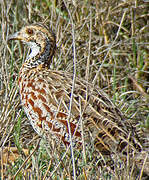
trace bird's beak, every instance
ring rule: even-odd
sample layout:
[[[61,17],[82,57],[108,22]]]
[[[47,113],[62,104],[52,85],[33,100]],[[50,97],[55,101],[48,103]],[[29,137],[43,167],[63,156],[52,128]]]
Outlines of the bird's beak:
[[[17,32],[9,36],[8,37],[7,41],[12,40],[22,40],[22,37],[20,36],[20,32]]]

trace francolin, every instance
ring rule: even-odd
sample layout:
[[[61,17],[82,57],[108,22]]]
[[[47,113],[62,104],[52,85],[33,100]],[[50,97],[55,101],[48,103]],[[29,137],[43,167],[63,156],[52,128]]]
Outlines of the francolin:
[[[26,44],[31,48],[31,52],[22,66],[19,73],[18,83],[19,87],[22,105],[27,116],[34,130],[41,136],[49,140],[52,139],[55,143],[62,144],[67,147],[70,143],[70,135],[68,125],[68,117],[70,106],[70,101],[72,89],[73,78],[73,74],[67,72],[54,70],[50,70],[50,64],[56,49],[56,38],[53,32],[43,24],[38,23],[23,27],[20,31],[10,36],[8,40],[19,40]],[[124,116],[120,110],[112,103],[107,94],[102,91],[99,87],[94,87],[94,85],[89,83],[82,79],[76,78],[72,101],[71,114],[69,120],[71,131],[72,141],[73,147],[81,148],[82,144],[82,136],[86,144],[92,139],[94,142],[95,147],[102,155],[107,155],[119,153],[122,156],[126,156],[128,152],[132,153],[141,152],[143,148],[138,137],[135,129]],[[82,125],[83,127],[83,133],[82,130]]]

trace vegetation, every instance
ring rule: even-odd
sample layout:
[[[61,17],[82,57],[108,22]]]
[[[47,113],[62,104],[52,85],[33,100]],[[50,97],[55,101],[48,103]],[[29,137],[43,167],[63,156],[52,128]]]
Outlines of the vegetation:
[[[82,77],[100,87],[108,94],[116,105],[120,108],[127,118],[132,123],[137,124],[137,128],[149,137],[149,77],[149,17],[149,2],[141,0],[115,0],[111,1],[105,0],[100,1],[98,0],[74,0],[70,1],[62,0],[40,0],[33,1],[13,0],[9,1],[3,0],[0,7],[1,13],[0,19],[1,23],[1,27],[0,38],[1,42],[0,49],[0,135],[1,157],[1,179],[5,179],[13,177],[16,179],[45,179],[49,178],[56,179],[73,179],[73,169],[70,152],[65,150],[61,151],[60,147],[53,149],[37,136],[27,119],[22,109],[18,91],[17,82],[18,72],[28,53],[28,48],[24,47],[20,42],[7,42],[8,35],[12,34],[25,25],[37,22],[43,22],[48,25],[56,34],[57,40],[57,52],[51,63],[51,69],[63,70],[73,72],[73,64],[74,54],[76,57],[77,76]],[[132,174],[133,167],[129,167],[129,161],[126,167],[120,168],[117,163],[114,172],[107,167],[97,168],[97,162],[92,160],[95,158],[94,150],[89,149],[86,153],[87,160],[83,159],[81,152],[75,152],[75,156],[77,167],[76,175],[78,179],[101,179],[105,180],[116,179],[141,179],[142,175],[134,177]]]

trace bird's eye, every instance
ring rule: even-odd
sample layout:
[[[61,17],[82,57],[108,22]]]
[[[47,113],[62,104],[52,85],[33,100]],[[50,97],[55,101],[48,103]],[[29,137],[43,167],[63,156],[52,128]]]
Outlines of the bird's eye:
[[[27,34],[32,35],[33,34],[33,30],[32,29],[28,29],[26,30]]]

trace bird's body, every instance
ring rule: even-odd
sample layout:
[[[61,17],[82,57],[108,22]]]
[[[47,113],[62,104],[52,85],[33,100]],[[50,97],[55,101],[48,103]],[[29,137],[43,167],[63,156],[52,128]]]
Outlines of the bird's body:
[[[22,104],[29,119],[33,127],[38,134],[42,136],[51,138],[57,142],[62,143],[66,145],[70,145],[70,139],[68,127],[68,117],[70,105],[70,101],[72,85],[72,80],[73,76],[68,73],[60,71],[56,71],[48,69],[39,65],[39,67],[24,71],[24,67],[20,70],[19,81],[20,92]],[[82,140],[81,123],[81,117],[83,120],[83,124],[85,133],[86,141],[88,141],[89,134],[91,133],[97,147],[102,153],[107,154],[113,151],[117,152],[118,148],[124,148],[129,140],[127,139],[130,132],[127,130],[131,129],[121,113],[114,105],[109,99],[105,93],[99,89],[93,87],[93,85],[89,84],[82,80],[76,78],[76,84],[75,89],[73,95],[73,101],[71,111],[70,123],[74,145],[81,145]],[[131,144],[132,148],[135,145]],[[121,135],[124,139],[120,138]],[[119,146],[115,146],[116,143]],[[102,143],[100,142],[102,139]]]
[[[61,71],[51,70],[49,67],[52,57],[55,51],[55,46],[56,42],[54,34],[46,27],[41,24],[32,24],[34,25],[27,26],[17,33],[9,37],[9,39],[15,39],[20,40],[29,45],[32,51],[28,58],[22,66],[19,75],[18,81],[22,104],[26,114],[36,132],[40,135],[53,140],[57,143],[61,143],[66,146],[70,144],[70,135],[68,126],[68,122],[70,123],[73,146],[76,147],[81,147],[83,139],[88,143],[90,140],[94,141],[95,147],[103,154],[120,153],[125,155],[129,152],[137,152],[141,151],[142,147],[136,135],[137,134],[135,130],[125,118],[118,108],[113,104],[107,95],[99,87],[95,87],[83,80],[76,78],[74,91],[72,92],[73,75],[69,73]],[[73,96],[71,109],[70,106],[71,96]]]

